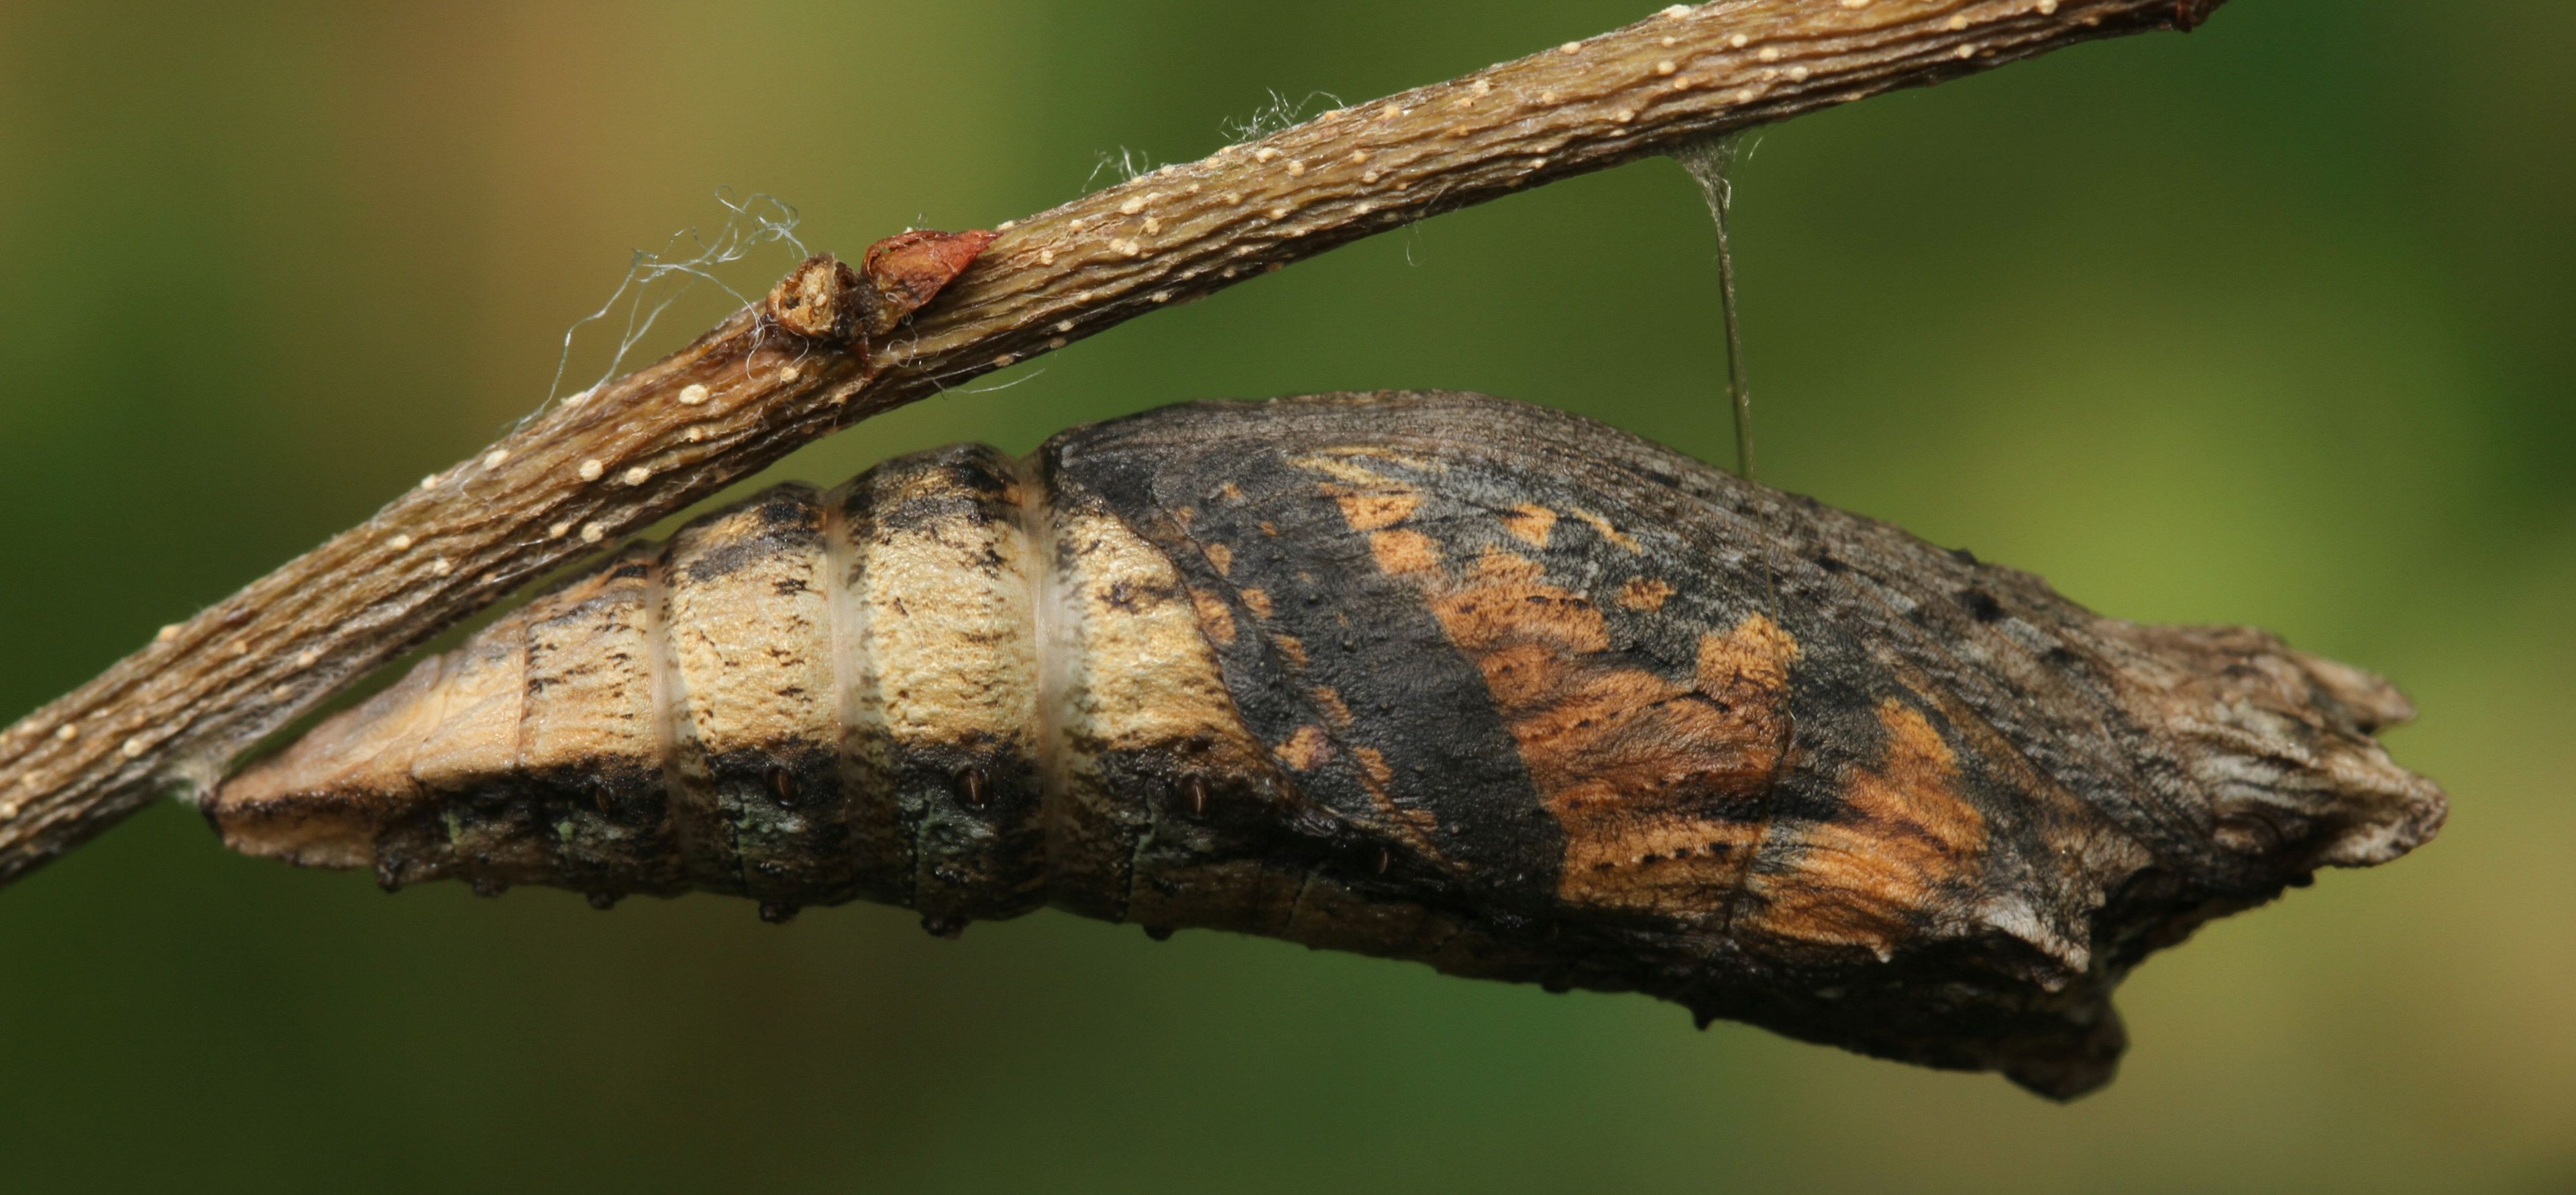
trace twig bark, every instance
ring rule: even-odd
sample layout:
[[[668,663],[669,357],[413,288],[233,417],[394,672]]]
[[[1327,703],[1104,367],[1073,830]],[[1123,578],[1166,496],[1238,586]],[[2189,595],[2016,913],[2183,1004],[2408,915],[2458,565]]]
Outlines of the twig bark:
[[[1334,112],[1260,140],[1148,174],[1000,229],[981,260],[936,301],[875,346],[801,327],[772,303],[741,311],[673,356],[550,409],[472,459],[432,475],[370,519],[176,627],[88,684],[0,732],[0,883],[68,850],[163,791],[203,789],[240,751],[354,680],[545,571],[716,491],[813,439],[967,379],[1366,236],[1533,186],[1885,91],[1943,81],[2097,37],[2196,25],[2223,0],[1726,0],[1672,8],[1637,24],[1383,100]]]

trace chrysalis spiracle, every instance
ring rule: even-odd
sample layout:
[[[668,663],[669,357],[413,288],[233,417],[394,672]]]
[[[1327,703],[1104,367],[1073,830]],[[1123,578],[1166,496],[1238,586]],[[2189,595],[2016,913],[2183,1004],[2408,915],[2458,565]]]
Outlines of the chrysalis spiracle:
[[[1187,405],[1063,433],[1024,462],[968,445],[892,460],[827,493],[790,484],[619,554],[519,609],[220,789],[205,811],[233,848],[319,866],[373,868],[388,887],[441,877],[616,895],[707,890],[751,897],[769,917],[857,898],[913,908],[936,933],[1050,906],[1149,928],[1212,927],[1419,961],[1453,974],[1652,995],[1803,1038],[1930,1065],[1993,1069],[2059,1097],[2106,1081],[2123,1041],[2108,993],[2135,963],[2209,918],[2268,900],[2321,866],[2382,863],[2431,838],[2445,811],[2440,790],[2392,763],[2371,734],[2412,714],[2387,683],[2243,628],[2151,627],[2093,615],[2026,575],[1734,477],[1612,429],[1554,411],[1459,393],[1389,393]]]

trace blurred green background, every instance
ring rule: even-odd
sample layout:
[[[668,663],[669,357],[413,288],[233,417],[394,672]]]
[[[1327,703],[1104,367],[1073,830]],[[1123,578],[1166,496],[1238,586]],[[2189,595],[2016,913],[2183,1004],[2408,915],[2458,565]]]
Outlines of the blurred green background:
[[[852,906],[766,928],[746,904],[705,897],[592,912],[569,893],[375,892],[369,879],[230,857],[185,808],[159,807],[0,895],[0,1181],[20,1190],[138,1183],[206,1189],[957,1190],[2569,1190],[2576,1181],[2576,361],[2576,7],[2559,0],[2235,0],[2201,33],[2100,43],[1934,90],[1893,94],[1768,131],[1740,175],[1739,238],[1764,478],[2039,573],[2095,608],[2140,619],[2251,622],[2397,679],[2425,711],[2393,748],[2455,794],[2451,828],[2416,858],[2322,882],[2153,961],[2123,992],[2136,1047],[2115,1086],[2067,1108],[1986,1077],[1930,1073],[1790,1043],[1639,998],[1562,996],[1206,933],[1169,942],[1048,913],[934,942],[898,911]],[[774,192],[803,207],[807,242],[848,252],[904,225],[984,226],[1076,196],[1102,154],[1195,158],[1279,93],[1363,100],[1642,17],[1651,0],[1415,0],[335,5],[122,3],[0,3],[0,514],[8,543],[0,720],[13,718],[476,447],[544,397],[564,329],[616,287],[628,250],[721,218],[714,188]],[[835,480],[881,456],[964,438],[1025,450],[1060,426],[1189,398],[1418,385],[1478,389],[1575,409],[1725,461],[1711,229],[1685,176],[1661,159],[1539,190],[1348,249],[1017,369],[1018,387],[928,401],[803,452],[777,474]],[[674,310],[658,352],[723,309],[712,291]],[[730,276],[754,289],[790,264],[776,249]]]

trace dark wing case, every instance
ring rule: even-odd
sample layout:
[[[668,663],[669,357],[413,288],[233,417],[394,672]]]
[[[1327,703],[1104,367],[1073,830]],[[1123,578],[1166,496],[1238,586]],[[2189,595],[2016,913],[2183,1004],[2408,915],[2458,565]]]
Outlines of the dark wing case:
[[[2106,1082],[2123,1042],[2108,992],[2132,965],[2210,917],[2267,900],[2320,865],[2379,863],[2430,837],[2443,814],[2439,789],[2391,764],[2370,733],[2412,712],[2384,682],[2241,628],[2146,627],[2091,614],[2030,576],[1928,545],[1894,528],[1742,481],[1636,437],[1553,410],[1467,394],[1424,392],[1190,404],[1066,433],[1041,450],[1041,466],[1064,501],[1099,501],[1171,558],[1185,577],[1243,723],[1275,752],[1302,808],[1225,838],[1163,843],[1160,849],[1306,857],[1353,901],[1427,907],[1480,946],[1471,958],[1419,939],[1335,943],[1553,987],[1644,991],[1719,1016],[1918,1064],[1993,1069],[2061,1098]]]

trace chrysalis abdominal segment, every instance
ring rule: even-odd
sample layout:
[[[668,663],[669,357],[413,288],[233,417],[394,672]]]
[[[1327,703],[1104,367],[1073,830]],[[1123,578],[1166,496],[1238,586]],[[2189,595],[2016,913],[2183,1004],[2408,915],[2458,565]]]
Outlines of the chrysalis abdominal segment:
[[[1932,1065],[1994,1069],[2060,1097],[2104,1082],[2122,1043],[2108,992],[2135,963],[2210,917],[2265,901],[2320,866],[2381,863],[2430,838],[2444,813],[2440,790],[2392,764],[2370,734],[2412,712],[2385,682],[2242,628],[2149,627],[2091,615],[2029,576],[1933,548],[1895,529],[1750,484],[1628,435],[1558,412],[1464,394],[1401,393],[1186,405],[1059,435],[1024,463],[969,445],[893,460],[828,493],[789,485],[612,557],[229,783],[205,809],[234,848],[320,866],[372,867],[389,887],[442,876],[615,895],[709,890],[753,897],[768,915],[858,898],[912,907],[938,933],[1048,905],[1149,928],[1216,927],[1424,962],[1449,973],[1653,995],[1804,1038]],[[1754,560],[1776,562],[1776,600]]]

